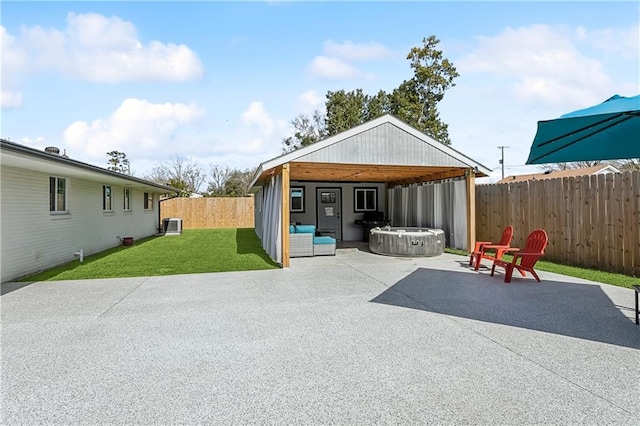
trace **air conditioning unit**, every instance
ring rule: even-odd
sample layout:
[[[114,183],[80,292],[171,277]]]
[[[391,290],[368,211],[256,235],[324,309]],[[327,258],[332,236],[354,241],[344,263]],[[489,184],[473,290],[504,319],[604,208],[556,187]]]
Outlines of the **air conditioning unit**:
[[[164,235],[180,235],[182,232],[182,218],[164,218],[163,221],[163,231]]]

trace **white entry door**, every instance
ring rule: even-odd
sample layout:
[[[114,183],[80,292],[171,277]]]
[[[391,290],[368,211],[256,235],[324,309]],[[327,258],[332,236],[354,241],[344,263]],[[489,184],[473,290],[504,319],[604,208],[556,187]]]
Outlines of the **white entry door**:
[[[325,235],[330,235],[336,238],[336,240],[341,241],[341,188],[318,188],[316,204],[317,208],[317,230]]]

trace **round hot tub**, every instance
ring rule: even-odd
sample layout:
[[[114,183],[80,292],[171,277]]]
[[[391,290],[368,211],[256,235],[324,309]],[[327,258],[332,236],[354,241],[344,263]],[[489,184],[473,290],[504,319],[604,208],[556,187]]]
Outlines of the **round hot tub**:
[[[374,253],[392,256],[408,256],[412,257],[429,256],[437,256],[443,254],[445,246],[445,238],[444,231],[439,229],[404,227],[371,228],[369,239],[369,249]]]

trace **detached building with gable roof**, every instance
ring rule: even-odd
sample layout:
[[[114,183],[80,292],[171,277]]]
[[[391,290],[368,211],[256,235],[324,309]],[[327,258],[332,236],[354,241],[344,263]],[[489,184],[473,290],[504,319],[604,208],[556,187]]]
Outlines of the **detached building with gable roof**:
[[[362,228],[357,224],[367,212],[379,212],[388,218],[392,226],[409,226],[439,228],[445,231],[448,246],[465,250],[475,244],[475,177],[489,176],[490,171],[487,167],[392,116],[387,114],[311,145],[261,163],[255,172],[250,187],[255,196],[255,229],[264,249],[273,259],[284,267],[289,267],[289,224],[296,223],[315,225],[320,234],[334,236],[337,241],[362,241]]]

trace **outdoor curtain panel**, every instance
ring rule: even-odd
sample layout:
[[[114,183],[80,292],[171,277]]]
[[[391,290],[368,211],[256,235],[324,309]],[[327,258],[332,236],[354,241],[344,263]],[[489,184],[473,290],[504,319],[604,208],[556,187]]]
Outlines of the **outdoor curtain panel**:
[[[277,262],[282,264],[282,235],[281,231],[282,223],[282,175],[277,175],[270,180],[270,182],[263,186],[262,192],[263,197],[261,207],[261,212],[258,213],[260,226],[262,246],[269,256]],[[258,221],[256,221],[256,232],[258,232]]]
[[[467,250],[467,204],[466,183],[464,179],[432,183],[426,183],[419,186],[393,188],[388,190],[389,212],[389,217],[395,227],[416,227],[442,229],[447,239],[446,243],[448,247]]]

